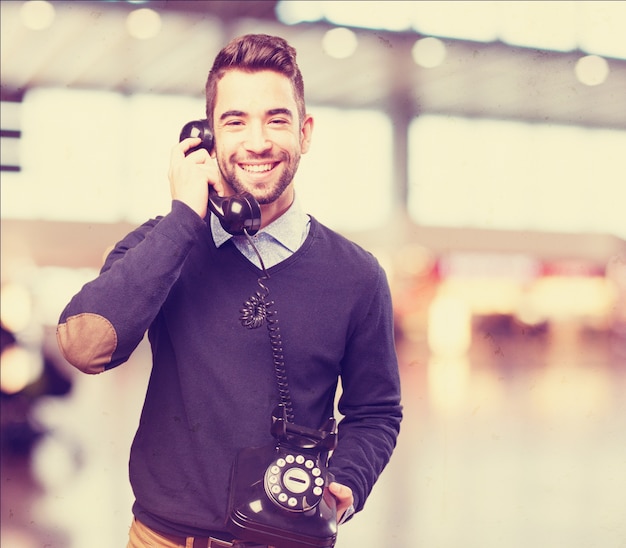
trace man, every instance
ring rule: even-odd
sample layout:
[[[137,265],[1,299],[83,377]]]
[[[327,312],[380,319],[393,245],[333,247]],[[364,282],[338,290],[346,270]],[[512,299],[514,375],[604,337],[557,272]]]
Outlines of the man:
[[[295,424],[318,430],[332,414],[339,380],[342,388],[338,406],[341,416],[337,445],[328,466],[336,481],[327,486],[336,501],[339,522],[362,508],[372,487],[392,454],[401,422],[400,386],[394,346],[390,292],[383,270],[371,255],[302,212],[295,200],[294,178],[301,156],[309,150],[314,122],[305,109],[303,84],[294,49],[279,37],[248,35],[234,40],[217,55],[207,81],[207,121],[215,136],[213,152],[198,148],[200,138],[186,138],[173,148],[169,173],[172,211],[139,227],[119,243],[107,258],[99,276],[80,290],[61,315],[57,333],[60,348],[69,362],[86,373],[99,373],[124,363],[148,331],[154,362],[140,422],[131,450],[130,477],[136,499],[129,547],[241,546],[227,525],[228,492],[232,465],[240,449],[271,444],[270,418],[280,398],[274,371],[276,356],[266,329],[250,329],[242,326],[242,307],[258,287],[259,277],[271,293],[274,328],[279,323],[283,357]],[[261,205],[261,230],[253,238],[229,235],[206,209],[210,185],[222,196],[249,191]]]

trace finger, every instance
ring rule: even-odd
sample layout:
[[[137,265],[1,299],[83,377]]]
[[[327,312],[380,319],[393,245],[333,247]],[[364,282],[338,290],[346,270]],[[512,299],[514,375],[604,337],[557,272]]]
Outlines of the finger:
[[[171,153],[172,160],[175,159],[179,160],[187,156],[188,152],[195,147],[196,147],[201,143],[201,139],[198,137],[193,137],[184,139],[178,143],[172,148]]]
[[[201,139],[198,137],[190,137],[184,139],[179,143],[179,147],[181,147],[184,153],[193,148],[197,146],[201,143]]]

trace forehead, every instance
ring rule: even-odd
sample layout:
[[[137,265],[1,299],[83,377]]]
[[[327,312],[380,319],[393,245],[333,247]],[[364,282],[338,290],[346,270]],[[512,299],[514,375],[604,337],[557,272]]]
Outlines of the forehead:
[[[251,113],[257,110],[265,111],[280,108],[288,108],[296,113],[296,102],[293,87],[289,78],[278,72],[267,70],[251,72],[236,70],[228,70],[217,84],[217,90],[214,115],[218,116],[222,113],[231,110],[237,110]]]

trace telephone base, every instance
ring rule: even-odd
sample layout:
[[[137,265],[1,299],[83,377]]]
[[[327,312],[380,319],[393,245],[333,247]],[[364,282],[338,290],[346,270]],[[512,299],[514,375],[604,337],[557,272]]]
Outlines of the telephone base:
[[[279,507],[267,496],[262,478],[259,474],[259,470],[264,470],[276,459],[277,447],[271,446],[245,449],[239,453],[234,465],[229,505],[228,529],[237,538],[244,541],[267,544],[281,548],[329,548],[335,545],[337,533],[336,506],[334,497],[326,490],[319,502],[315,507],[305,512],[291,512]]]

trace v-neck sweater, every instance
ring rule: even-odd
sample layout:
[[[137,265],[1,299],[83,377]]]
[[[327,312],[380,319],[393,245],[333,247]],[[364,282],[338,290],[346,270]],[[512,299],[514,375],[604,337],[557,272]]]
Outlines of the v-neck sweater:
[[[209,224],[181,202],[173,201],[171,213],[145,223],[118,243],[107,259],[99,276],[80,290],[60,316],[58,340],[67,360],[86,372],[97,373],[124,364],[147,332],[152,348],[153,365],[138,429],[132,445],[129,470],[135,498],[134,514],[150,527],[170,534],[197,535],[224,530],[230,472],[235,455],[241,448],[271,443],[270,416],[279,398],[267,328],[247,329],[241,323],[241,308],[255,295],[262,272],[239,252],[232,241],[216,248]],[[394,345],[391,297],[385,273],[373,255],[312,218],[308,236],[299,249],[288,258],[268,269],[269,279],[265,281],[280,330],[296,424],[317,429],[333,414],[339,378],[339,440],[328,467],[338,481],[353,489],[356,510],[360,510],[395,446],[402,415],[398,366]]]

